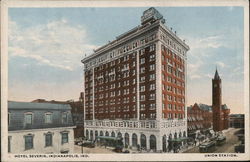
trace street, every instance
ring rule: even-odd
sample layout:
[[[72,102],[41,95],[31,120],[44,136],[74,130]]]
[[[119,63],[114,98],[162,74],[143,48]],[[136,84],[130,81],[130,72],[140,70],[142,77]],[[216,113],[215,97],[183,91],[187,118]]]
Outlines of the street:
[[[217,153],[234,153],[234,146],[241,143],[239,142],[241,141],[239,141],[237,136],[233,134],[235,133],[235,132],[239,130],[240,129],[230,128],[229,129],[225,131],[224,135],[226,136],[226,143],[221,146],[216,146],[216,147],[215,151],[212,152]],[[199,147],[197,146],[195,147],[190,149],[182,153],[199,153]]]
[[[223,132],[226,137],[226,143],[225,143],[221,146],[216,146],[215,152],[214,150],[213,153],[234,153],[234,146],[240,144],[240,142],[238,139],[238,138],[234,133],[240,129],[231,128]],[[109,154],[116,153],[112,151],[112,148],[106,147],[108,148],[97,146],[94,148],[83,147],[83,148],[83,153],[94,153]],[[186,151],[182,152],[185,153],[199,153],[199,146],[194,146],[196,147],[191,148]],[[82,151],[80,150],[82,150],[81,146],[75,145],[74,146],[74,152],[77,153],[81,153]],[[134,151],[134,153],[139,153],[135,151]]]
[[[98,147],[93,148],[83,147],[83,153],[100,153],[102,154],[109,153],[107,154],[116,153],[112,151],[112,149],[101,147],[98,146]],[[80,153],[78,154],[82,153],[81,149],[82,150],[81,146],[75,145],[74,146],[74,153]]]

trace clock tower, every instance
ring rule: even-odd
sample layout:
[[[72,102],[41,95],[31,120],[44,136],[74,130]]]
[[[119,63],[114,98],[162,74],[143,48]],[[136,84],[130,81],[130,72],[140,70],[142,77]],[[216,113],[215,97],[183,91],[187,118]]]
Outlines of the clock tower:
[[[217,69],[216,67],[216,71],[213,79],[212,80],[212,101],[213,119],[213,130],[215,131],[219,131],[223,130],[223,120],[221,107],[222,103],[221,83],[221,79],[218,73]]]

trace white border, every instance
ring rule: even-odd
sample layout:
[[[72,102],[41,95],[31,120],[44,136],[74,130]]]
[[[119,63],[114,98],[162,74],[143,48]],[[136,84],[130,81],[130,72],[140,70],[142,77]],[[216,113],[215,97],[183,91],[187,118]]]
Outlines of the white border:
[[[1,157],[3,161],[24,161],[26,160],[33,161],[37,160],[42,161],[90,161],[129,161],[167,161],[165,160],[174,161],[185,161],[189,160],[196,161],[207,160],[205,161],[216,160],[220,161],[231,160],[245,160],[250,159],[249,154],[249,83],[249,14],[249,2],[245,0],[180,0],[176,1],[172,0],[146,0],[142,1],[138,0],[125,0],[121,1],[115,0],[87,0],[79,1],[67,0],[69,1],[61,0],[13,0],[3,0],[1,3],[1,24],[1,122],[1,134],[2,132],[1,141]],[[7,154],[7,114],[7,108],[8,86],[8,59],[7,55],[8,39],[7,40],[8,32],[8,8],[11,7],[122,7],[131,7],[162,6],[160,7],[167,6],[169,7],[174,6],[239,6],[244,7],[244,88],[246,91],[244,97],[245,128],[246,150],[245,148],[246,153],[242,154],[237,154],[238,157],[205,157],[204,154],[141,154],[88,154],[89,158],[79,158],[75,159],[69,158],[56,158],[51,159],[45,158],[38,158],[30,159],[22,158],[20,159],[16,158],[11,154]]]

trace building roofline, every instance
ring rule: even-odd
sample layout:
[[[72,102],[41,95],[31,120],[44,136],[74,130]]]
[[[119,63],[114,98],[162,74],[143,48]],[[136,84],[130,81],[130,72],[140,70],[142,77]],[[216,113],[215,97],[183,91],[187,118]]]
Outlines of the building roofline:
[[[105,52],[120,45],[125,42],[132,38],[134,38],[149,31],[150,30],[156,27],[160,27],[168,33],[169,33],[172,38],[174,39],[181,45],[188,50],[190,49],[188,45],[175,34],[164,25],[161,21],[162,20],[157,20],[151,24],[142,25],[135,27],[124,33],[120,35],[114,40],[106,44],[95,50],[94,49],[94,53],[91,54],[82,59],[81,62],[84,63],[89,60],[96,57]]]
[[[22,102],[12,101],[8,101],[8,110],[71,110],[71,106],[68,104],[63,104],[47,103],[43,103],[27,102]]]

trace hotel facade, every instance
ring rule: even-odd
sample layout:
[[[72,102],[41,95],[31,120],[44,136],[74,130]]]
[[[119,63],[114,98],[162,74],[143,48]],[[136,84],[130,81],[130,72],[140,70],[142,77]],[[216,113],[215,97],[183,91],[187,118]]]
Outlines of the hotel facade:
[[[140,25],[119,36],[113,41],[95,50],[94,53],[81,60],[84,65],[84,103],[85,135],[88,139],[94,140],[99,136],[122,137],[124,145],[133,148],[141,147],[148,150],[163,151],[171,150],[170,142],[176,139],[182,139],[187,137],[187,120],[186,97],[187,52],[190,48],[184,41],[177,37],[176,33],[166,27],[164,17],[154,8],[150,8],[143,12]]]

